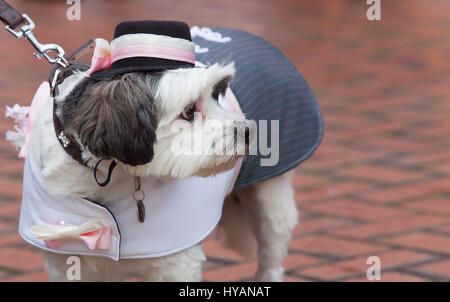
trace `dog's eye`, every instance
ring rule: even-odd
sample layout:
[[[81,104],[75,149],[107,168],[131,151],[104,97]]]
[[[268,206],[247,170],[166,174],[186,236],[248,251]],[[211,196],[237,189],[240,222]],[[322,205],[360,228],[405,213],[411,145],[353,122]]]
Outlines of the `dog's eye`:
[[[213,88],[212,93],[212,97],[216,100],[218,100],[220,94],[221,95],[225,95],[227,89],[232,79],[232,77],[231,76],[227,76],[222,79],[217,83],[215,85]]]
[[[196,104],[194,103],[189,105],[185,108],[185,109],[181,114],[181,118],[182,118],[188,121],[192,121],[194,120],[194,116],[196,111]]]
[[[216,100],[218,100],[220,95],[224,95],[225,94],[226,86],[225,88],[219,89],[214,89],[212,93],[212,97]]]

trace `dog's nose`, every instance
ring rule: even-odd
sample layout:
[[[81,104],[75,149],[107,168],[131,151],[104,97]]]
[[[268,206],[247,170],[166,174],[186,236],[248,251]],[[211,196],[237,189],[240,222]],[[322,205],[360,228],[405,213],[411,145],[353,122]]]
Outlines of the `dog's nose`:
[[[245,140],[245,144],[248,146],[250,142],[250,132],[248,128],[245,128],[245,132],[244,136]]]

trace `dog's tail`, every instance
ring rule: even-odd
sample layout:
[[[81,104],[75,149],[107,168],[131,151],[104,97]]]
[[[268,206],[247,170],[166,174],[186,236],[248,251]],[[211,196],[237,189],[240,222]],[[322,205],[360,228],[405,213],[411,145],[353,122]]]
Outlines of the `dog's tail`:
[[[235,195],[232,194],[226,198],[223,209],[222,217],[215,234],[215,237],[222,246],[233,250],[243,256],[249,258],[251,258],[256,255],[257,246],[255,238],[252,231],[251,218],[246,208],[244,208]]]

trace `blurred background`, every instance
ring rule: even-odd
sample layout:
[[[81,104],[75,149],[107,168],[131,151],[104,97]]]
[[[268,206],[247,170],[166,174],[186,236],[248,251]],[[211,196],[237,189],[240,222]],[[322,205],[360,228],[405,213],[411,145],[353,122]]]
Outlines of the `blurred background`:
[[[295,185],[297,203],[301,213],[288,256],[285,260],[286,281],[366,281],[367,259],[371,255],[381,259],[382,281],[447,281],[450,277],[450,96],[449,84],[450,64],[450,2],[446,0],[381,0],[381,21],[368,21],[366,14],[368,7],[365,0],[256,0],[202,0],[196,1],[146,0],[99,0],[81,1],[81,21],[69,21],[65,15],[69,7],[64,0],[8,0],[16,9],[29,15],[36,23],[35,35],[41,43],[58,43],[69,53],[90,38],[102,37],[111,41],[115,25],[121,21],[147,19],[185,20],[190,26],[225,27],[243,30],[262,37],[276,46],[292,61],[308,81],[317,98],[324,116],[325,135],[320,147],[310,159],[296,169]],[[40,83],[48,78],[49,65],[32,57],[33,48],[23,39],[16,39],[6,31],[0,30],[0,240],[0,281],[48,281],[39,252],[24,242],[17,233],[20,204],[23,161],[17,157],[18,152],[5,139],[4,133],[13,128],[13,120],[4,118],[5,105],[28,105]],[[256,269],[255,261],[222,249],[213,239],[206,239],[205,248],[208,257],[204,277],[206,281],[227,281],[250,280]]]

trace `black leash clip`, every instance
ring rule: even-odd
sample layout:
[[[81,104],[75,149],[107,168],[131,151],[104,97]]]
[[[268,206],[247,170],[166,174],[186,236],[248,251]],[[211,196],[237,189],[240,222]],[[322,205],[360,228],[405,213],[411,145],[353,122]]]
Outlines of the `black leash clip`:
[[[17,38],[25,37],[32,45],[38,52],[33,54],[36,58],[40,59],[44,56],[50,64],[58,64],[65,68],[69,66],[69,64],[65,57],[65,53],[64,49],[60,46],[56,44],[43,44],[39,43],[32,32],[35,27],[35,23],[25,13],[21,16],[26,20],[27,24],[23,25],[20,30],[21,31],[16,31],[8,25],[4,28]],[[57,53],[53,57],[49,54],[53,52]]]

